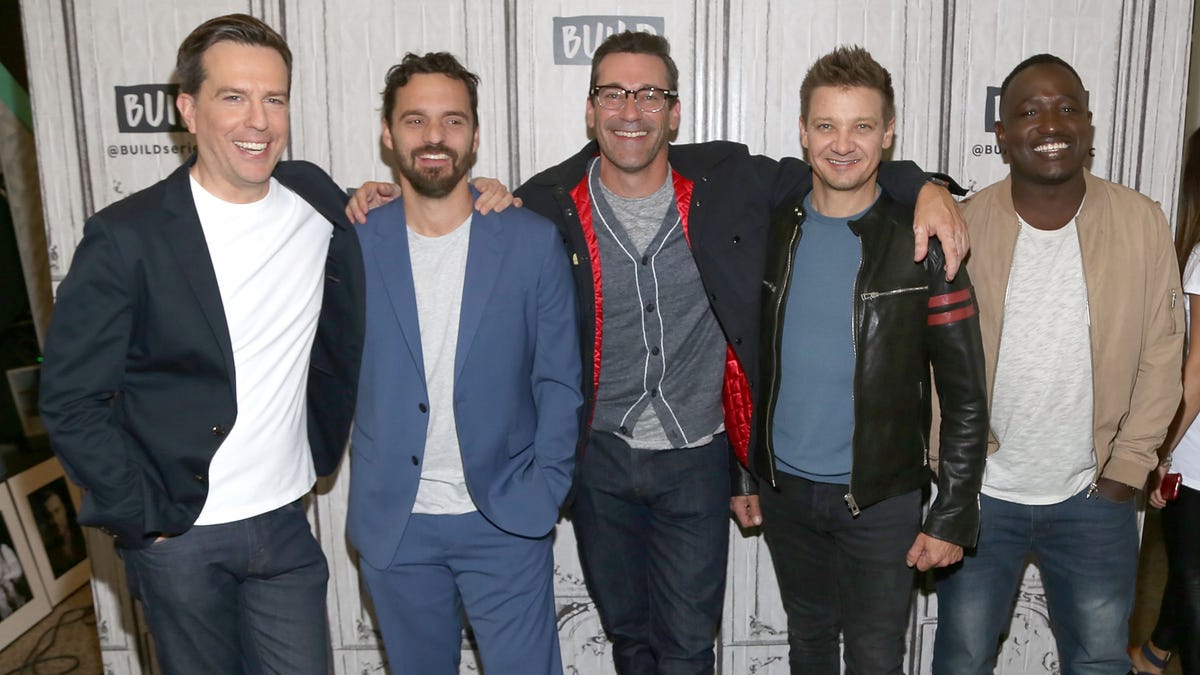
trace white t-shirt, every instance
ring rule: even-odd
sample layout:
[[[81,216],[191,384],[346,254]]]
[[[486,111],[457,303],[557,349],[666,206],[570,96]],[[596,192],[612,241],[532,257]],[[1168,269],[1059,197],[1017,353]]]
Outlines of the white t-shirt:
[[[1193,489],[1200,489],[1200,416],[1188,429],[1173,452],[1173,461],[1170,471],[1181,473],[1183,484]],[[1191,252],[1185,266],[1183,277],[1183,288],[1186,300],[1194,296],[1200,297],[1200,247],[1196,247]],[[1185,302],[1184,306],[1187,323],[1190,329],[1190,302]],[[1200,347],[1190,342],[1192,335],[1188,334],[1189,349]]]
[[[1037,505],[1060,503],[1083,489],[1094,479],[1096,466],[1093,442],[1093,391],[1088,303],[1076,222],[1073,218],[1066,226],[1054,231],[1038,230],[1021,220],[1006,296],[991,413],[991,425],[999,440],[999,450],[988,458],[982,492],[988,496],[1022,504]]]
[[[208,525],[240,520],[271,511],[304,495],[316,481],[307,432],[306,389],[311,352],[323,296],[325,265],[333,225],[295,193],[271,178],[268,196],[252,204],[229,204],[208,192],[192,178],[192,192],[219,288],[233,351],[238,412],[236,421],[211,461],[209,472],[209,495],[195,524]]]
[[[455,515],[477,510],[467,488],[458,438],[454,408],[454,376],[461,305],[468,253],[471,221],[470,215],[465,222],[450,233],[437,237],[427,237],[408,229],[408,238],[428,399],[428,421],[424,457],[413,513]]]

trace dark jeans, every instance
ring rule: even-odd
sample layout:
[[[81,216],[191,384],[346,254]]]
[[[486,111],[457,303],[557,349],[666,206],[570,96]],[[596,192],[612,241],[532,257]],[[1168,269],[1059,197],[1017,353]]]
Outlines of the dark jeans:
[[[713,641],[719,629],[728,554],[730,481],[729,476],[730,447],[724,433],[717,436],[711,444],[696,448],[658,451],[633,449],[613,435],[595,432],[581,461],[572,515],[585,579],[605,629],[613,643],[614,664],[621,675],[714,673]]]
[[[934,675],[985,675],[995,671],[1001,635],[1011,622],[1015,596],[1022,578],[1027,556],[1034,555],[1040,570],[1063,675],[1122,675],[1132,666],[1125,651],[1138,555],[1136,509],[1133,500],[1116,503],[1097,492],[1087,499],[1085,490],[1061,503],[1049,505],[1023,505],[981,495],[981,531],[976,549],[967,553],[961,563],[937,572],[938,620],[932,668]]]
[[[801,477],[777,473],[778,491],[763,484],[760,500],[763,517],[762,531],[772,557],[788,622],[789,661],[792,674],[831,675],[839,674],[838,637],[844,635],[847,672],[857,675],[886,675],[902,673],[905,639],[915,582],[914,570],[906,566],[905,556],[920,531],[921,494],[919,490],[893,497],[863,509],[858,517],[852,517],[844,501],[848,486],[813,482]]]
[[[1162,510],[1163,533],[1167,552],[1168,574],[1159,619],[1150,639],[1159,647],[1172,651],[1181,659],[1182,672],[1186,675],[1200,673],[1200,491],[1183,485],[1177,498]]]
[[[311,531],[301,499],[273,511],[233,523],[197,527],[144,549],[122,551],[131,589],[139,597],[155,643],[158,662],[163,675],[237,674],[326,675],[329,671],[330,655],[325,600],[328,572],[326,560]]]

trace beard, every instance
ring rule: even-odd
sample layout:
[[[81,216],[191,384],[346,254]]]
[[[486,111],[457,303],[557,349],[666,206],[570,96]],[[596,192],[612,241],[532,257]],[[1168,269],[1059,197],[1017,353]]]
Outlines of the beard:
[[[468,149],[465,155],[461,156],[453,150],[443,144],[425,145],[412,152],[407,159],[397,155],[397,163],[400,174],[409,182],[416,193],[427,198],[440,199],[449,194],[459,183],[476,162],[476,152],[472,149]],[[419,169],[416,165],[416,157],[422,154],[446,154],[450,159],[451,163],[448,170],[440,167],[431,169]]]

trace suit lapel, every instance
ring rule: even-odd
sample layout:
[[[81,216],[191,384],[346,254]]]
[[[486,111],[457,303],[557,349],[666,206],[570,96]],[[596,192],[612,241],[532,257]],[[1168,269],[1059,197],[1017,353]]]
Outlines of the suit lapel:
[[[455,362],[455,380],[459,377],[471,344],[478,330],[481,318],[498,280],[503,256],[502,223],[500,214],[491,213],[485,216],[475,213],[472,221],[459,323],[459,328]]]
[[[425,374],[417,309],[408,242],[408,230],[405,220],[402,200],[396,200],[393,204],[381,208],[391,208],[391,213],[381,214],[386,220],[373,228],[372,241],[367,247],[373,262],[372,267],[379,274],[407,346],[421,376]]]
[[[196,209],[190,183],[189,170],[192,163],[188,162],[175,171],[168,179],[169,183],[163,202],[166,209],[175,217],[165,224],[165,238],[179,264],[179,271],[186,280],[194,293],[199,307],[209,324],[222,355],[229,377],[231,389],[236,397],[235,367],[229,330],[210,253]]]

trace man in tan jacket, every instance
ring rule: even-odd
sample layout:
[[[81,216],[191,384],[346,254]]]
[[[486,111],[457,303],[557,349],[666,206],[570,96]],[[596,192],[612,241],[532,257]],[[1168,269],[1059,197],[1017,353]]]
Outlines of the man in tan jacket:
[[[1144,484],[1179,400],[1183,315],[1180,282],[1166,219],[1157,204],[1134,191],[1092,176],[1084,167],[1094,136],[1086,93],[1076,70],[1057,57],[1042,53],[1019,64],[1003,82],[996,136],[1010,166],[1010,176],[963,203],[974,250],[970,262],[979,302],[991,417],[990,454],[981,495],[981,532],[976,549],[938,576],[939,620],[932,671],[938,675],[993,673],[1001,634],[1009,624],[1026,557],[1032,554],[1040,566],[1063,673],[1118,674],[1131,668],[1124,649],[1138,559],[1135,491]]]

